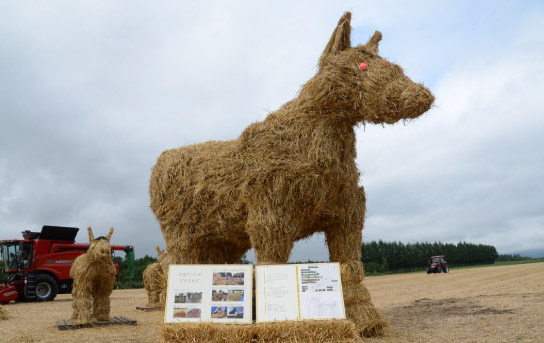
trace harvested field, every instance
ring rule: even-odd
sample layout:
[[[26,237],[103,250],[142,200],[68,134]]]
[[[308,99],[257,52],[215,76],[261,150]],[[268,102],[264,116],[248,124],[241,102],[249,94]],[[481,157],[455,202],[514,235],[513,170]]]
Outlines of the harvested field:
[[[57,319],[69,319],[72,313],[72,298],[70,294],[58,295],[54,301],[39,303],[12,303],[4,306],[9,312],[10,318],[0,324],[0,332],[5,342],[16,343],[39,342],[75,342],[79,343],[86,342],[109,342],[116,343],[157,342],[158,328],[162,322],[162,311],[156,311],[144,312],[136,310],[135,306],[145,306],[147,302],[147,293],[144,288],[136,290],[114,290],[111,296],[111,309],[110,316],[124,316],[138,321],[137,326],[123,325],[62,331],[57,330]]]
[[[367,278],[367,286],[372,295],[375,304],[390,323],[384,337],[364,339],[368,343],[401,342],[544,342],[544,263],[453,270],[448,274],[427,275],[423,273],[402,274]],[[147,304],[146,290],[114,290],[111,299],[112,306],[111,315],[129,317],[138,321],[138,326],[121,326],[60,331],[56,327],[56,319],[70,318],[71,312],[71,295],[62,295],[52,302],[11,304],[4,306],[11,318],[0,323],[0,331],[5,342],[156,342],[158,338],[158,328],[162,320],[161,312],[139,312],[135,307]]]
[[[428,275],[419,273],[373,277],[367,278],[367,286],[372,295],[375,304],[390,322],[384,337],[365,340],[373,343],[396,342],[544,342],[544,263],[453,270],[448,274],[434,274]]]

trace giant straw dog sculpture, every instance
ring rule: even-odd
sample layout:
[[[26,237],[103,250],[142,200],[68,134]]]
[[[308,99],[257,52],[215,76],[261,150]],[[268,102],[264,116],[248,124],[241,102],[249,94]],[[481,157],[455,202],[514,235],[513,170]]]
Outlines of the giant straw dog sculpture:
[[[331,261],[340,261],[347,316],[364,336],[382,334],[385,323],[373,305],[363,281],[363,267],[361,261],[362,230],[365,216],[365,192],[359,185],[359,173],[356,166],[355,127],[362,123],[389,124],[418,117],[430,108],[434,100],[429,90],[405,76],[401,67],[387,61],[377,54],[381,33],[376,31],[367,44],[350,47],[350,12],[342,16],[320,59],[317,74],[302,87],[297,97],[269,115],[264,121],[255,123],[246,128],[238,139],[224,142],[213,141],[164,151],[153,168],[150,183],[151,208],[159,221],[170,256],[176,263],[236,263],[249,248],[254,247],[258,264],[287,262],[294,243],[317,232],[325,232]]]
[[[95,239],[91,227],[88,230],[90,245],[86,253],[77,257],[70,270],[70,276],[74,280],[72,293],[73,301],[72,307],[74,308],[72,319],[77,319],[83,324],[90,323],[92,318],[94,318],[99,321],[108,321],[110,312],[110,298],[114,285],[116,277],[116,270],[111,257],[111,250],[110,239],[114,231],[113,226],[106,237],[99,237]]]

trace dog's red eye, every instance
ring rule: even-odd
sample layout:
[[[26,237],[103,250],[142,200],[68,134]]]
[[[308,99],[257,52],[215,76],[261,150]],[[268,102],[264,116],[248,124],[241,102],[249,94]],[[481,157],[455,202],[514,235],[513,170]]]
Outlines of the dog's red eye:
[[[365,62],[361,62],[359,65],[359,69],[364,70],[368,69],[367,68],[367,64]]]

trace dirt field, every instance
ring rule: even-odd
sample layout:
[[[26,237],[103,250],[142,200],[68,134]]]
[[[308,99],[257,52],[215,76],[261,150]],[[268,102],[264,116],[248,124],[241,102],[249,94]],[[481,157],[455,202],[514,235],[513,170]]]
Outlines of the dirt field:
[[[530,264],[453,270],[448,274],[427,275],[418,273],[367,278],[367,284],[376,305],[390,322],[386,337],[366,340],[373,343],[392,342],[528,342],[544,342],[544,263]]]
[[[419,273],[374,277],[368,277],[366,281],[376,305],[390,322],[386,336],[364,340],[371,343],[401,342],[544,342],[544,263],[454,270],[447,274],[428,275]],[[6,321],[0,321],[0,336],[4,342],[158,342],[157,328],[162,321],[160,312],[139,312],[134,307],[146,304],[145,290],[122,290],[112,293],[112,316],[128,316],[139,321],[137,326],[118,326],[67,331],[59,331],[56,327],[56,320],[70,317],[71,311],[71,297],[67,295],[58,296],[54,302],[10,304],[4,307],[11,317]]]

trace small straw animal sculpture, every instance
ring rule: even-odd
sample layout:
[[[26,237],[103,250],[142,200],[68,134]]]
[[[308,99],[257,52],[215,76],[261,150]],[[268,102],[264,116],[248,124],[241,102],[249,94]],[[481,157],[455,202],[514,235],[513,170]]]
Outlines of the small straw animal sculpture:
[[[159,282],[161,285],[160,302],[161,308],[164,308],[166,303],[166,292],[168,277],[168,273],[169,265],[174,262],[170,256],[167,251],[163,251],[162,253],[158,255],[158,262],[161,268],[162,273],[157,274]]]
[[[156,247],[159,262],[149,264],[143,272],[144,285],[147,292],[148,298],[148,302],[147,306],[161,306],[161,301],[160,299],[163,287],[164,278],[163,271],[161,264],[162,256],[166,254],[166,252],[161,250],[159,246]]]
[[[356,165],[356,125],[370,123],[391,124],[416,118],[431,108],[434,98],[428,89],[405,76],[401,67],[379,57],[378,46],[382,36],[377,30],[365,45],[350,46],[351,13],[346,12],[340,19],[320,59],[316,75],[303,85],[297,97],[269,115],[265,120],[249,125],[236,140],[228,141],[213,141],[167,150],[161,154],[152,170],[150,182],[150,206],[157,218],[166,241],[167,249],[174,263],[195,264],[213,264],[236,263],[249,248],[254,247],[258,263],[286,263],[295,242],[324,231],[331,261],[340,262],[347,318],[354,322],[359,333],[365,336],[380,335],[387,324],[373,305],[365,285],[361,255],[362,233],[366,208],[364,188],[358,185],[360,175]]]
[[[83,324],[90,323],[93,317],[98,321],[109,321],[110,307],[110,296],[112,292],[116,278],[116,270],[111,257],[111,249],[110,240],[114,231],[113,226],[106,237],[101,236],[95,239],[91,227],[88,230],[90,246],[85,254],[78,256],[74,262],[70,271],[70,276],[74,280],[72,293],[73,301],[72,305],[73,309],[72,319],[78,320]]]

